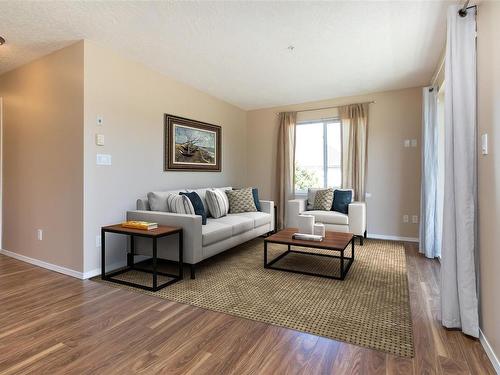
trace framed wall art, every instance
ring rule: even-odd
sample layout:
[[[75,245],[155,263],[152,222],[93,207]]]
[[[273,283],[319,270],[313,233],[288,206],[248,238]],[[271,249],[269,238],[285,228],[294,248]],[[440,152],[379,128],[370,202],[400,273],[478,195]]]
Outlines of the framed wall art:
[[[165,114],[164,137],[164,171],[221,171],[221,160],[222,152],[221,148],[222,140],[222,134],[220,126],[175,116],[169,114]]]

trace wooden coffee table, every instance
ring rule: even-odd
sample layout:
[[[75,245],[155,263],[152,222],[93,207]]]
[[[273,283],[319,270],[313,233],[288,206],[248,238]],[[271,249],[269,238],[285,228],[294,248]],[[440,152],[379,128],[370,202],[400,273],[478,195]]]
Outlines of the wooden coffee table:
[[[321,242],[293,239],[291,236],[299,230],[296,228],[287,228],[276,233],[264,239],[264,267],[266,268],[308,275],[340,280],[344,280],[354,260],[354,235],[351,233],[326,231],[325,238]],[[291,253],[306,254],[308,255],[335,258],[340,259],[340,275],[327,275],[296,270],[281,267],[273,266],[277,261]],[[287,250],[269,262],[268,261],[268,243],[282,244],[287,246]],[[292,250],[291,246],[313,248],[327,250],[340,253],[340,255],[333,255],[321,253],[316,253]],[[346,257],[344,252],[351,243],[351,257]]]

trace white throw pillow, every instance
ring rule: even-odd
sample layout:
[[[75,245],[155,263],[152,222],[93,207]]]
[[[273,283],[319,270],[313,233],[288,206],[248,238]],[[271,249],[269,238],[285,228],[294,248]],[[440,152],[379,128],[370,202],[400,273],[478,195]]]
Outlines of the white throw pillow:
[[[212,217],[215,218],[219,218],[227,215],[229,210],[229,201],[227,196],[224,190],[220,189],[215,189],[213,190],[207,190],[205,197],[208,208]]]
[[[184,214],[195,215],[195,211],[193,206],[189,198],[185,195],[179,195],[171,194],[167,196],[167,205],[168,211],[173,213]]]

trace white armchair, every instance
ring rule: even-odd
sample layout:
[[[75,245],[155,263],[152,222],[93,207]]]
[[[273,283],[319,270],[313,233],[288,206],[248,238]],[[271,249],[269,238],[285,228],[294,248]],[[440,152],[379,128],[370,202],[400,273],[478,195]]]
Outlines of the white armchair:
[[[294,199],[288,201],[287,208],[286,227],[298,227],[298,216],[304,214],[313,215],[316,222],[320,222],[324,224],[327,231],[351,232],[360,239],[360,242],[363,246],[363,240],[366,235],[366,204],[363,202],[353,202],[349,204],[348,213],[347,215],[339,212],[333,211],[307,210],[307,198],[302,199]]]

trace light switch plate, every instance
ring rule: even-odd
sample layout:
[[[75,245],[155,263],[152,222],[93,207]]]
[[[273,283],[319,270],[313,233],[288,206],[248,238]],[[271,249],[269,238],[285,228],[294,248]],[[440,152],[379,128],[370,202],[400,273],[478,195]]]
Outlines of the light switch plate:
[[[408,223],[409,221],[409,216],[407,215],[403,215],[403,221],[404,223]]]
[[[112,165],[112,156],[108,154],[97,154],[96,157],[96,164],[105,166]]]
[[[411,147],[413,147],[413,148],[417,147],[417,139],[412,139],[411,142]]]
[[[37,239],[40,241],[44,240],[43,239],[43,230],[41,229],[37,229]]]
[[[406,148],[410,147],[410,141],[411,140],[407,139],[405,140],[404,141],[404,147]]]
[[[417,215],[413,215],[412,218],[412,222],[413,224],[417,224],[418,222],[418,217]]]
[[[103,134],[96,134],[96,145],[100,146],[104,146],[105,142],[105,138]]]

